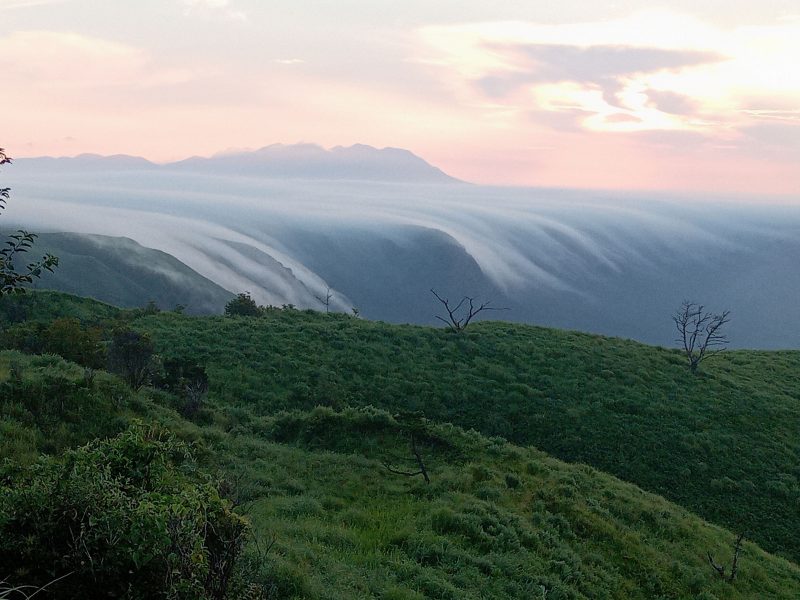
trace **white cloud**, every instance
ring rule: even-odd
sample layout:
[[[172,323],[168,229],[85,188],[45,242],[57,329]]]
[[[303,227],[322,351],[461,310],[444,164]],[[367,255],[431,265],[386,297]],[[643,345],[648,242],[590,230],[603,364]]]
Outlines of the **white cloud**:
[[[221,16],[226,19],[233,21],[244,22],[248,20],[247,13],[232,6],[230,0],[181,0],[184,7],[184,14],[189,15],[199,15],[207,17],[216,17]]]
[[[117,42],[70,32],[38,31],[18,31],[0,39],[0,69],[4,74],[4,78],[10,89],[24,89],[33,86],[40,86],[49,90],[57,90],[128,86],[146,87],[184,82],[191,79],[191,73],[182,69],[156,68],[147,52],[138,48]]]
[[[60,4],[65,2],[68,0],[0,0],[0,11],[27,8],[53,4]]]
[[[419,61],[438,69],[468,104],[489,98],[493,103],[517,110],[519,114],[585,111],[579,123],[587,130],[611,131],[681,130],[686,131],[727,130],[727,135],[735,137],[738,129],[760,119],[776,118],[758,99],[780,99],[784,105],[797,106],[800,102],[800,73],[795,65],[800,52],[800,20],[782,19],[771,25],[723,29],[689,16],[661,10],[640,12],[625,18],[585,23],[547,25],[525,22],[491,22],[424,27],[417,31],[425,50]]]

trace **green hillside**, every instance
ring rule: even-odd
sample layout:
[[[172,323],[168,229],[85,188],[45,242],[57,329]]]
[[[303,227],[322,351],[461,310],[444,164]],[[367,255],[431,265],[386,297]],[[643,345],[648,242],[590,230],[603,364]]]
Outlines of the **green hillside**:
[[[260,548],[256,579],[266,598],[643,598],[796,598],[800,591],[800,568],[766,553],[750,542],[745,544],[738,577],[732,584],[715,575],[704,557],[709,550],[719,562],[730,561],[734,534],[706,523],[676,505],[588,467],[563,463],[536,451],[447,426],[417,420],[416,434],[432,483],[391,473],[383,464],[409,454],[408,425],[377,409],[315,410],[254,417],[243,410],[220,404],[208,407],[200,423],[187,422],[170,408],[177,399],[154,389],[131,393],[118,379],[100,373],[83,395],[73,394],[58,424],[35,406],[43,380],[62,389],[85,387],[84,369],[52,357],[39,358],[6,351],[0,354],[0,385],[5,392],[16,385],[14,396],[0,395],[3,417],[0,456],[29,463],[38,450],[58,453],[92,438],[123,432],[133,419],[160,424],[192,444],[203,469],[231,480],[239,509],[253,522],[252,548]],[[20,380],[11,380],[11,364]],[[58,582],[51,589],[58,598]]]
[[[271,311],[259,319],[189,318],[168,314],[141,319],[135,326],[151,333],[164,355],[190,356],[208,366],[213,393],[219,400],[267,415],[282,409],[371,405],[389,410],[419,410],[429,418],[504,437],[517,444],[532,445],[566,461],[586,463],[677,502],[711,521],[747,534],[771,551],[800,559],[800,367],[800,352],[732,351],[706,363],[698,376],[690,374],[678,352],[624,340],[499,322],[474,324],[463,336],[435,328],[388,325],[341,316],[292,311]]]
[[[136,307],[152,301],[162,309],[171,309],[179,304],[185,306],[188,314],[219,314],[233,294],[193,270],[169,254],[143,246],[128,238],[72,233],[40,233],[36,242],[36,253],[50,253],[59,257],[59,268],[35,285],[43,288],[87,296],[122,307]]]
[[[130,446],[129,427],[158,427],[190,445],[202,477],[213,477],[253,527],[243,561],[249,597],[270,598],[782,598],[800,598],[798,556],[798,430],[800,353],[730,352],[691,376],[676,352],[616,339],[502,323],[479,323],[461,335],[431,328],[390,325],[304,311],[268,310],[260,317],[191,317],[179,314],[127,311],[61,294],[35,293],[0,302],[4,346],[63,331],[47,321],[91,329],[106,353],[115,331],[132,327],[153,337],[158,353],[152,382],[165,389],[131,390],[119,377],[49,356],[33,356],[8,349],[0,354],[0,464],[0,530],[26,503],[3,506],[3,494],[25,493],[24,481],[57,468],[42,460],[73,461]],[[189,412],[181,390],[164,386],[164,369],[175,359],[204,366],[211,384],[207,400]],[[737,533],[746,538],[735,582],[724,581],[709,565],[706,553],[729,566]],[[430,475],[430,484],[391,471],[417,471],[411,437]],[[37,571],[7,569],[18,583],[46,584]],[[110,447],[69,450],[98,439],[110,439]],[[11,324],[20,314],[43,322]]]

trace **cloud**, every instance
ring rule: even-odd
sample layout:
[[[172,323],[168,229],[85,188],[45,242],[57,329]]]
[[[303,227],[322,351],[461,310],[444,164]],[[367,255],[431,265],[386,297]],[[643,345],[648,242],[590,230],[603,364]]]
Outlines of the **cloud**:
[[[21,9],[40,6],[44,5],[59,4],[66,2],[68,0],[4,0],[0,2],[0,11],[9,10]]]
[[[230,0],[182,0],[185,15],[198,15],[211,18],[221,16],[226,19],[233,21],[244,22],[248,20],[248,16],[246,12],[233,8],[231,4]]]
[[[544,44],[531,44],[489,48],[493,52],[507,54],[518,70],[509,77],[518,85],[529,83],[555,83],[568,81],[589,84],[601,84],[611,79],[645,73],[651,73],[663,70],[674,70],[718,61],[724,59],[719,55],[709,52],[612,45],[601,45],[588,47]]]
[[[633,115],[625,113],[616,113],[609,115],[605,116],[606,122],[613,123],[640,123],[641,119]]]
[[[800,123],[800,109],[790,109],[786,110],[763,108],[750,108],[746,109],[742,109],[742,112],[756,119],[776,121],[783,121],[791,123]]]
[[[525,114],[539,114],[545,126],[549,117],[565,111],[573,115],[579,110],[589,114],[578,125],[588,131],[628,132],[661,130],[716,131],[724,138],[736,137],[736,131],[761,119],[793,120],[797,114],[791,111],[800,103],[800,73],[796,68],[796,57],[800,55],[800,22],[793,19],[778,20],[772,25],[723,29],[679,13],[661,10],[639,12],[624,18],[592,22],[549,25],[522,21],[474,23],[423,27],[417,31],[424,52],[419,61],[438,71],[453,90],[472,104],[489,97],[494,104],[503,104]],[[793,108],[779,112],[753,112],[751,98],[777,98]]]
[[[192,77],[186,70],[176,69],[156,68],[147,53],[138,48],[117,42],[70,32],[38,31],[18,31],[0,39],[0,69],[4,74],[4,84],[11,90],[22,87],[30,87],[32,83],[50,89],[58,88],[113,87],[124,85],[148,86],[182,82]]]
[[[761,122],[742,128],[741,133],[749,140],[757,142],[757,146],[762,153],[766,151],[775,156],[785,158],[789,155],[795,160],[800,159],[800,120],[792,123],[788,122]]]
[[[648,99],[648,105],[662,112],[672,114],[689,116],[698,114],[700,107],[700,103],[696,100],[686,95],[670,91],[649,89],[645,92]]]

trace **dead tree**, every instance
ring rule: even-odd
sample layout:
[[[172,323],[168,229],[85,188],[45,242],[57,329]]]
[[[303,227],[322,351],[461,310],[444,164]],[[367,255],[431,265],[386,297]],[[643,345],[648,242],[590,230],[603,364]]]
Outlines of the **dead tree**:
[[[734,552],[732,560],[730,572],[726,575],[726,567],[723,565],[718,565],[709,551],[707,553],[707,557],[711,566],[719,575],[721,577],[729,582],[734,582],[738,569],[738,560],[741,553],[744,535],[744,531],[738,535],[738,536],[734,545]]]
[[[209,388],[209,383],[207,377],[203,379],[195,379],[187,382],[184,388],[185,398],[185,402],[181,411],[184,417],[191,418],[197,415],[202,407],[208,394]]]
[[[443,306],[447,313],[447,318],[437,315],[435,317],[446,324],[452,331],[459,332],[464,330],[476,315],[485,310],[509,310],[506,308],[497,308],[489,306],[491,301],[487,301],[476,306],[474,298],[467,296],[462,297],[460,301],[455,306],[451,306],[450,301],[446,298],[442,298],[432,287],[431,292]]]
[[[725,311],[720,314],[705,312],[703,306],[685,300],[681,306],[672,317],[679,335],[677,342],[682,344],[691,372],[695,373],[703,360],[724,350],[729,341],[726,335],[721,332],[722,327],[730,321],[730,311]]]
[[[333,296],[332,292],[330,287],[326,287],[326,294],[324,298],[315,294],[315,298],[325,307],[325,311],[327,315],[329,312],[331,300]]]
[[[426,484],[430,484],[430,480],[426,466],[417,446],[416,437],[412,432],[410,436],[411,445],[412,459],[404,459],[400,458],[399,460],[413,461],[417,467],[416,471],[401,470],[394,467],[387,461],[383,463],[385,468],[391,473],[410,477],[421,475],[423,478]]]

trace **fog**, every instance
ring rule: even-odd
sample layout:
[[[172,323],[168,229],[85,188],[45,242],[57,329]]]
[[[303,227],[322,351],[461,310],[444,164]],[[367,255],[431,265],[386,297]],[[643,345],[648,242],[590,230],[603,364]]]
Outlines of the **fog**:
[[[619,335],[669,345],[674,337],[669,315],[685,297],[706,303],[710,310],[732,310],[731,339],[737,346],[800,347],[800,268],[800,204],[749,202],[738,199],[704,199],[557,190],[484,187],[458,183],[423,184],[255,178],[185,172],[164,168],[71,171],[46,169],[35,160],[21,160],[3,172],[3,183],[12,187],[12,200],[3,218],[5,227],[20,225],[35,231],[66,231],[128,237],[145,246],[166,252],[231,292],[249,291],[259,303],[320,308],[319,300],[329,286],[334,292],[332,307],[347,311],[356,305],[366,317],[431,324],[438,308],[428,290],[433,286],[452,296],[475,295],[512,309],[500,315],[506,319]]]

